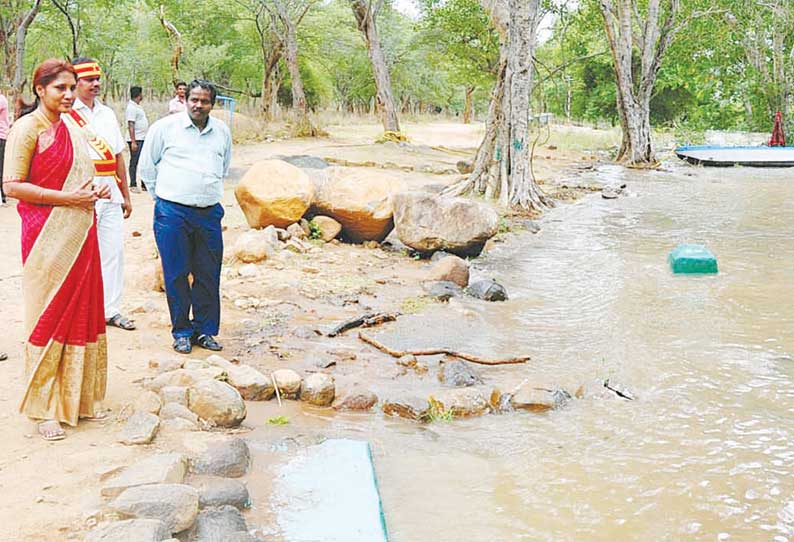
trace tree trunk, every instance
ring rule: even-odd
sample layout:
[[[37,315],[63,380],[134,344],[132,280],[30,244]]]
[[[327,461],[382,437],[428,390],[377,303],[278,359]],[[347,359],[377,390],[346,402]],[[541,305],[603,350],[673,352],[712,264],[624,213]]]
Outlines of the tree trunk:
[[[669,0],[667,8],[662,10],[662,0],[650,0],[647,4],[647,12],[643,18],[635,0],[617,0],[617,6],[613,5],[612,0],[599,0],[599,6],[604,19],[605,32],[613,58],[617,95],[617,107],[623,133],[622,144],[616,160],[635,165],[652,165],[656,163],[650,123],[650,100],[663,57],[680,25],[676,27],[675,20],[680,8],[679,0]],[[634,64],[634,46],[639,49],[640,67],[636,70]],[[638,27],[636,33],[634,27],[635,22]]]
[[[366,43],[373,71],[377,93],[376,95],[381,115],[384,131],[400,132],[400,127],[395,102],[393,97],[389,70],[380,43],[375,20],[377,9],[373,9],[371,3],[366,0],[352,0],[352,9],[358,25]]]
[[[165,10],[163,5],[161,5],[159,17],[161,24],[166,31],[172,44],[173,50],[171,61],[172,79],[172,83],[175,84],[179,81],[179,69],[181,57],[183,53],[183,46],[182,35],[172,23],[165,19]]]
[[[463,115],[463,124],[470,124],[471,120],[473,107],[472,106],[472,96],[477,87],[471,86],[466,86],[465,91],[465,105]]]
[[[493,199],[498,198],[501,203],[525,210],[538,210],[550,204],[540,190],[532,174],[531,161],[531,144],[529,140],[530,100],[533,81],[533,68],[532,61],[536,43],[536,32],[539,21],[539,0],[508,0],[507,11],[494,9],[491,13],[503,13],[509,16],[508,20],[493,21],[497,27],[506,30],[500,48],[500,59],[496,82],[492,93],[486,125],[486,133],[477,153],[472,174],[464,181],[445,190],[446,194],[460,195],[472,191]],[[485,6],[497,8],[501,6]]]
[[[298,62],[298,46],[297,37],[294,26],[287,20],[281,19],[286,31],[285,60],[290,74],[293,104],[292,105],[299,118],[300,123],[304,122],[308,114],[308,108]]]
[[[13,48],[9,47],[7,50],[7,74],[10,80],[13,68],[13,76],[12,85],[14,93],[20,93],[25,82],[24,73],[24,67],[26,36],[29,28],[38,14],[41,4],[41,0],[35,0],[33,5],[21,19],[16,30],[16,34]],[[10,59],[13,55],[13,61]]]
[[[282,52],[282,46],[278,41],[273,47],[268,50],[263,46],[263,69],[262,96],[261,107],[263,116],[266,121],[273,121],[273,106],[278,90],[278,86],[274,84],[277,75],[278,65]]]

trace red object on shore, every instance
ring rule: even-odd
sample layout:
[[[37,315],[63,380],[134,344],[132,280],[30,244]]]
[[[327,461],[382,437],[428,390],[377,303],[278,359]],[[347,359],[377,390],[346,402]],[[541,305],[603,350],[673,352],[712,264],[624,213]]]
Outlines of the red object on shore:
[[[775,116],[774,129],[773,127],[772,137],[768,143],[770,147],[779,147],[786,146],[785,139],[782,117],[781,113],[777,112]]]

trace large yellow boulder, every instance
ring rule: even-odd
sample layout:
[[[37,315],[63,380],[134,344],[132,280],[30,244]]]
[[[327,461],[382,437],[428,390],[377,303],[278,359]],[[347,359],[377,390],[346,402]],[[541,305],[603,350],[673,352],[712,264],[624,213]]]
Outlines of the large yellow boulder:
[[[251,228],[262,228],[272,225],[278,228],[284,228],[300,220],[311,204],[315,196],[315,185],[301,169],[281,160],[266,160],[255,163],[245,174],[235,190],[235,196]]]
[[[391,196],[402,189],[402,183],[385,173],[367,169],[334,167],[329,169],[327,179],[319,191],[315,200],[314,209],[320,214],[331,217],[341,224],[344,236],[351,241],[358,242],[373,240],[380,242],[390,233],[394,226]]]

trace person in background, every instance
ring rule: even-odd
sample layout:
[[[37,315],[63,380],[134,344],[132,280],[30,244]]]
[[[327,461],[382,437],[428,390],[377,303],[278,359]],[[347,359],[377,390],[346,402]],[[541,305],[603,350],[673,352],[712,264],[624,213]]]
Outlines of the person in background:
[[[173,349],[182,354],[191,353],[193,344],[208,350],[218,351],[223,348],[216,340],[220,322],[220,277],[223,254],[223,243],[221,223],[225,211],[222,204],[223,180],[229,170],[232,143],[229,129],[223,122],[209,116],[217,96],[214,86],[205,81],[194,80],[189,87],[187,112],[171,115],[155,122],[150,130],[139,161],[139,174],[155,201],[154,216],[154,234],[161,258],[166,292],[172,324]],[[187,277],[192,274],[192,286]]]
[[[138,161],[141,149],[143,145],[149,124],[145,111],[140,105],[143,98],[141,86],[132,86],[130,89],[130,100],[127,105],[125,116],[127,127],[126,139],[129,148],[130,154],[129,175],[131,191],[137,192],[136,174]],[[146,190],[146,186],[141,181],[141,189]]]
[[[33,104],[26,104],[19,96],[16,109],[17,119],[9,133],[5,155],[4,182],[9,195],[19,201],[17,209],[21,219],[22,289],[25,311],[24,317],[26,386],[19,410],[36,422],[39,435],[46,440],[62,440],[66,435],[61,423],[76,426],[79,419],[101,421],[109,417],[98,408],[107,388],[107,350],[101,265],[94,208],[96,201],[110,197],[108,185],[94,183],[95,171],[83,130],[69,114],[75,99],[76,73],[71,64],[51,58],[35,68],[32,87],[37,97]]]
[[[176,83],[175,88],[175,96],[169,103],[168,113],[171,114],[182,112],[186,110],[186,98],[187,84],[182,81]]]
[[[6,204],[6,197],[2,184],[4,157],[4,151],[9,129],[8,103],[7,98],[1,91],[0,94],[0,196],[2,196],[2,203]]]
[[[101,68],[93,59],[79,57],[72,62],[77,75],[76,99],[69,114],[82,127],[88,141],[88,148],[96,169],[94,181],[96,185],[108,185],[111,195],[109,200],[98,201],[96,205],[97,227],[102,263],[102,275],[104,287],[105,318],[108,325],[127,330],[135,330],[134,322],[121,314],[121,300],[123,291],[124,235],[124,220],[130,216],[132,209],[127,181],[127,170],[123,156],[124,141],[115,112],[98,100],[101,84]]]

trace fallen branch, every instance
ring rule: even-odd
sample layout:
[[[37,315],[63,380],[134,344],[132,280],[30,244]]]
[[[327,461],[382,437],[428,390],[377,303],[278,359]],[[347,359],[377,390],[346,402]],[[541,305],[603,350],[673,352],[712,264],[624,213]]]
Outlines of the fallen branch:
[[[424,356],[444,354],[475,363],[485,365],[500,365],[524,363],[530,360],[530,356],[524,356],[499,360],[483,358],[470,354],[455,351],[448,348],[440,348],[421,350],[408,350],[402,351],[391,349],[373,338],[364,334],[363,332],[359,332],[359,339],[368,344],[396,358],[402,357],[406,355]]]
[[[348,330],[360,327],[371,327],[396,320],[401,313],[398,312],[394,313],[369,313],[343,322],[339,324],[330,331],[326,336],[334,337]]]

